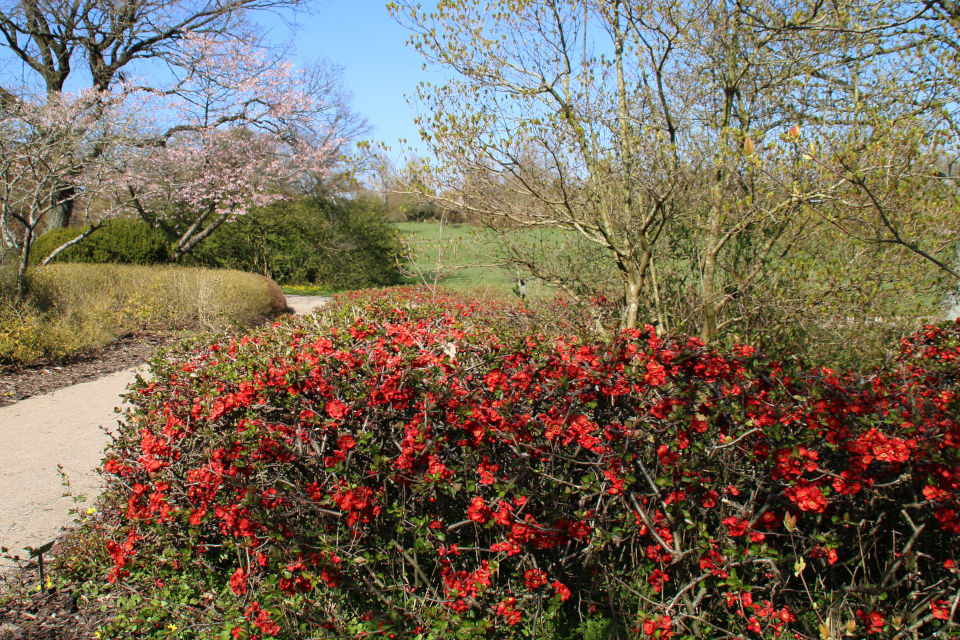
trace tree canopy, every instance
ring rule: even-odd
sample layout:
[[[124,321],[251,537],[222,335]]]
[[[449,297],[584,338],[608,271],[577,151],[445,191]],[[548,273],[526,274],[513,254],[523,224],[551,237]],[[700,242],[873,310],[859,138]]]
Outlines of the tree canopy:
[[[438,161],[405,178],[436,199],[455,193],[449,204],[485,220],[503,238],[509,264],[584,299],[619,290],[626,327],[656,321],[662,329],[697,331],[705,338],[799,324],[809,320],[809,309],[829,304],[836,317],[901,314],[904,307],[951,285],[956,237],[956,197],[935,184],[937,158],[956,152],[956,22],[952,3],[762,1],[698,3],[615,0],[548,0],[536,2],[444,2],[430,13],[407,1],[390,5],[429,64],[451,71],[451,80],[419,89],[421,131]],[[516,228],[545,229],[544,242],[519,242]],[[601,278],[592,267],[598,256],[610,267]],[[895,282],[900,289],[894,302],[888,294]]]

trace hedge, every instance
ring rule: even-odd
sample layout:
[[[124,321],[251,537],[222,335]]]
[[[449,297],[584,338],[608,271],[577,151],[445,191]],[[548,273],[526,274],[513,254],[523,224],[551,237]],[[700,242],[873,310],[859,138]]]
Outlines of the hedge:
[[[519,332],[516,322],[533,311],[519,305],[407,289],[340,296],[326,314],[284,321],[242,338],[213,339],[154,363],[153,379],[139,381],[121,432],[104,464],[116,521],[106,531],[110,581],[138,594],[136,613],[104,630],[111,637],[188,634],[236,638],[453,637],[801,638],[958,636],[960,479],[957,381],[960,325],[932,327],[902,343],[898,356],[868,377],[852,378],[823,367],[800,370],[743,344],[720,351],[688,337],[658,338],[649,327],[604,341]]]

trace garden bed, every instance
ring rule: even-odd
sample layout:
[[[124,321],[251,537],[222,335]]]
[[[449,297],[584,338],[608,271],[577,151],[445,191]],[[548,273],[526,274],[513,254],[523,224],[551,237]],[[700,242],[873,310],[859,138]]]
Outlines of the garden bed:
[[[83,382],[91,381],[115,372],[140,365],[152,356],[160,347],[170,345],[183,337],[175,333],[135,332],[120,337],[94,352],[72,357],[57,365],[47,363],[34,366],[9,366],[0,368],[0,406],[10,405],[27,398],[48,393]]]

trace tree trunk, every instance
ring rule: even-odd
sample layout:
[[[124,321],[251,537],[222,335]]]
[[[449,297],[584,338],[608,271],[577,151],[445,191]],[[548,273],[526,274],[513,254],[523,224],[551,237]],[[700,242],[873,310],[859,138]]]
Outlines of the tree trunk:
[[[33,241],[33,229],[28,227],[25,230],[17,277],[17,287],[16,302],[19,304],[25,300],[26,292],[26,279],[25,275],[29,261],[29,256]]]
[[[629,278],[625,285],[625,299],[626,307],[625,328],[630,329],[636,329],[638,323],[640,300],[642,284],[637,282]]]
[[[653,293],[653,299],[656,316],[657,324],[656,328],[658,337],[668,334],[670,330],[666,315],[663,310],[662,302],[654,259],[651,257],[649,264],[650,278],[649,278]]]
[[[938,178],[942,180],[948,189],[956,190],[960,179],[960,158],[955,158],[948,156],[941,156],[937,161]],[[960,318],[960,282],[954,282],[941,301],[941,308],[945,319],[952,322]],[[954,258],[952,266],[955,271],[960,271],[960,240],[958,240],[954,249]]]
[[[72,216],[76,192],[74,186],[68,186],[57,189],[54,193],[53,197],[54,201],[49,212],[47,213],[46,226],[46,230],[49,231],[68,227],[70,223]]]
[[[702,283],[702,299],[704,318],[700,336],[707,344],[717,336],[717,311],[716,272],[719,235],[720,204],[715,204],[711,217],[706,249],[706,254],[703,260],[701,273]]]
[[[230,212],[224,212],[220,214],[205,228],[201,231],[197,232],[202,222],[206,219],[208,214],[214,212],[214,207],[212,204],[206,213],[201,216],[183,235],[180,239],[179,243],[171,258],[171,262],[178,261],[190,252],[202,241],[210,235],[230,217]]]

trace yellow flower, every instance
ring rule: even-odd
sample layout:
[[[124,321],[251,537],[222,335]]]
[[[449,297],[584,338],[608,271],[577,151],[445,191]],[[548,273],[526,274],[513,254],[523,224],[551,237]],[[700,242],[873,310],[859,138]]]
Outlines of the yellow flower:
[[[94,507],[91,507],[86,510],[87,515],[93,515],[96,511]]]
[[[172,632],[173,632],[177,630],[177,628],[175,625],[171,624],[170,624],[166,627]]]
[[[99,632],[95,632],[94,637],[98,640],[101,638],[101,633],[98,631]]]

